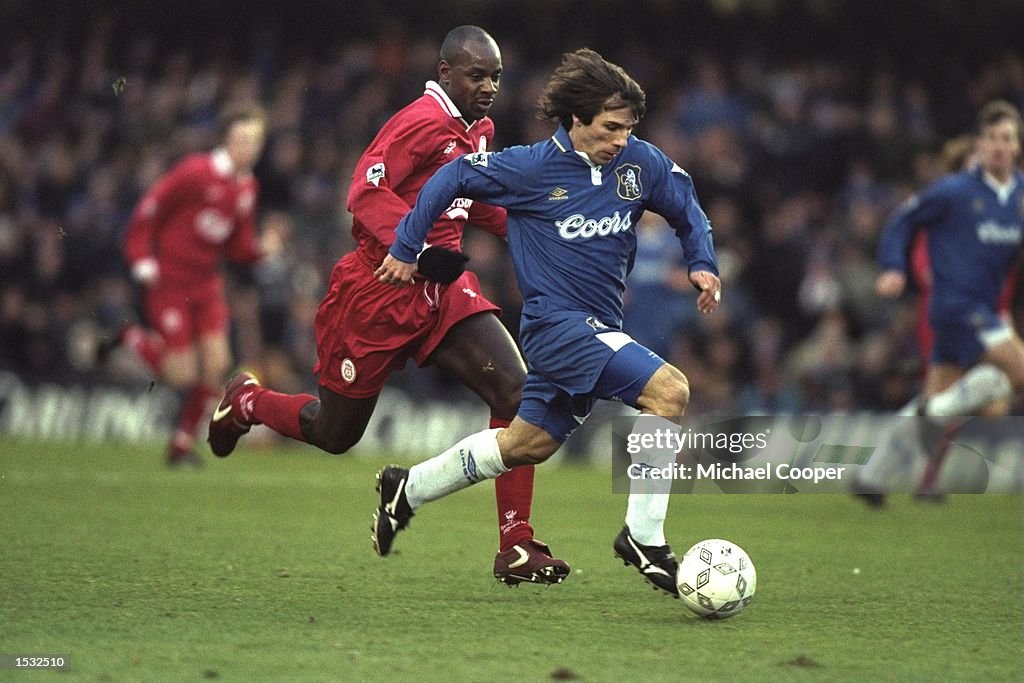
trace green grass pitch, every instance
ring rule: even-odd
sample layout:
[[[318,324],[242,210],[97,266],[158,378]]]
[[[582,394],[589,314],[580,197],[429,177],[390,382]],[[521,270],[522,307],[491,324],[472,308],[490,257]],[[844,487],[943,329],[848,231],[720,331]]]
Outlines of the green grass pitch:
[[[387,460],[325,456],[308,448],[242,449],[227,460],[208,458],[202,471],[166,471],[158,448],[0,440],[0,654],[61,654],[71,658],[68,671],[0,671],[0,681],[551,681],[1018,681],[1024,679],[1022,632],[1024,625],[1024,507],[1020,496],[953,496],[944,504],[926,504],[897,495],[884,511],[873,511],[845,495],[676,495],[670,506],[667,533],[678,554],[702,538],[726,537],[748,550],[758,571],[757,597],[737,618],[714,623],[691,616],[682,605],[647,588],[637,573],[612,557],[611,543],[622,524],[626,497],[611,493],[610,475],[604,468],[550,464],[538,468],[534,512],[537,534],[575,569],[562,586],[505,588],[490,577],[497,540],[493,486],[486,483],[424,508],[397,541],[395,555],[379,559],[371,548],[369,523],[375,504],[374,473]]]

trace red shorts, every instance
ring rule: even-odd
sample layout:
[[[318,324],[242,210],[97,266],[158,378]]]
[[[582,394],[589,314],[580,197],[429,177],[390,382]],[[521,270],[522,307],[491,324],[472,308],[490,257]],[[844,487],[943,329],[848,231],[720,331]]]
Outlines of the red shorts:
[[[230,318],[221,279],[213,279],[201,285],[180,286],[172,284],[158,285],[145,290],[145,310],[150,326],[161,334],[168,349],[179,350],[193,346],[200,337],[221,333],[226,334],[229,328]]]
[[[373,269],[358,251],[345,255],[333,268],[327,292],[314,319],[318,359],[314,372],[319,374],[319,384],[340,395],[351,398],[367,398],[379,394],[391,372],[402,368],[410,357],[422,366],[450,329],[461,320],[481,312],[500,312],[499,308],[481,295],[478,279],[473,273],[465,272],[453,283],[445,285],[418,279],[414,284],[399,288],[379,282],[373,274]]]

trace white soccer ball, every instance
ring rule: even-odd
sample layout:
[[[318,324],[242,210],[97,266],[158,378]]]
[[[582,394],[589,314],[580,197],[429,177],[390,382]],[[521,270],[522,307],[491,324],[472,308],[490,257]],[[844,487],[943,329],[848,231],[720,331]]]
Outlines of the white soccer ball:
[[[734,616],[744,610],[751,601],[756,590],[756,570],[747,553],[741,548],[730,541],[719,539],[708,539],[695,544],[684,554],[679,563],[676,579],[681,599],[690,610],[703,617],[711,619],[722,619]]]

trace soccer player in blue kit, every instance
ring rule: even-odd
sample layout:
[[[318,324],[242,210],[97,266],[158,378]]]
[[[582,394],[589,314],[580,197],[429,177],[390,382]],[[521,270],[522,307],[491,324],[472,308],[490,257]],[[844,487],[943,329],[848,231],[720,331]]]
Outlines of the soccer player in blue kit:
[[[936,420],[973,413],[988,402],[1024,390],[1024,345],[1007,316],[999,315],[1000,299],[1008,279],[1018,263],[1024,231],[1024,176],[1018,167],[1021,150],[1021,116],[1017,108],[1005,101],[990,102],[978,114],[977,166],[943,177],[905,203],[885,225],[878,253],[882,270],[875,289],[883,297],[899,297],[905,289],[909,246],[916,229],[926,230],[932,274],[932,299],[928,315],[935,339],[922,393],[920,414]],[[942,438],[925,438],[925,446],[931,457],[942,457]]]
[[[374,547],[381,556],[389,554],[395,536],[420,506],[516,467],[541,463],[550,457],[589,414],[596,399],[616,399],[640,410],[650,429],[675,428],[688,403],[690,390],[684,374],[622,332],[623,292],[636,250],[635,224],[646,209],[661,214],[674,229],[684,249],[700,312],[712,313],[720,303],[721,290],[710,225],[697,200],[690,176],[652,145],[631,135],[646,108],[644,91],[625,71],[587,48],[566,54],[539,99],[539,114],[560,124],[550,140],[497,152],[469,154],[445,165],[425,184],[412,211],[397,225],[397,239],[376,274],[380,280],[400,287],[412,282],[416,257],[435,218],[459,196],[507,208],[509,248],[523,299],[521,342],[529,369],[518,414],[508,428],[474,433],[440,455],[409,468],[387,467],[378,475],[380,500],[373,527]],[[664,536],[668,490],[630,490],[625,526],[612,544],[617,557],[637,568],[655,588],[678,597],[675,581],[677,562]],[[674,459],[674,452],[663,450],[647,463]]]

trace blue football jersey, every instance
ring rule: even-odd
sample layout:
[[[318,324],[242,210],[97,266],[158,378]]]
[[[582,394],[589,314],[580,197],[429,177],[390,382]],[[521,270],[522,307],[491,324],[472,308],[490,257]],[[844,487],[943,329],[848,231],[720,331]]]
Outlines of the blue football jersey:
[[[909,244],[915,231],[921,229],[927,231],[927,243],[932,276],[931,319],[948,319],[979,304],[995,312],[1008,277],[1016,263],[1024,234],[1024,175],[1015,171],[1012,189],[1003,198],[985,181],[980,167],[945,176],[905,202],[885,225],[879,247],[879,262],[884,269],[907,270]]]
[[[698,202],[691,177],[654,146],[631,135],[626,146],[608,165],[596,167],[574,150],[566,130],[561,125],[551,139],[527,146],[510,147],[500,152],[468,154],[443,166],[423,187],[413,210],[400,221],[390,254],[403,262],[414,262],[435,219],[459,196],[507,208],[508,216],[508,243],[523,301],[523,333],[527,333],[531,323],[554,313],[579,312],[593,316],[608,328],[621,328],[625,282],[636,254],[635,226],[645,209],[660,214],[676,232],[691,271],[703,270],[718,274],[710,224]]]

